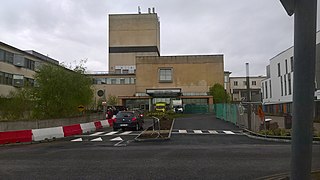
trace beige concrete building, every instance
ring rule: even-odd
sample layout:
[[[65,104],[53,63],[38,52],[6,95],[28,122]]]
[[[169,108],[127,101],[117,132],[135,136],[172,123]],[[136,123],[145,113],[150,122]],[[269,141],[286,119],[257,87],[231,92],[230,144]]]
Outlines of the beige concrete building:
[[[106,96],[117,96],[119,100],[119,105],[123,105],[131,108],[141,108],[147,110],[152,110],[156,102],[165,102],[169,105],[173,105],[177,102],[182,102],[183,105],[193,104],[206,105],[213,103],[213,97],[208,95],[209,87],[217,83],[224,84],[224,63],[223,55],[204,55],[182,56],[160,56],[160,22],[157,14],[153,11],[145,14],[115,14],[109,15],[109,72],[102,74],[94,74],[90,75],[94,78],[95,102],[101,102],[101,99],[107,99]],[[106,92],[99,95],[99,92]],[[129,78],[130,80],[124,80],[125,78]],[[113,78],[119,80],[110,80]]]
[[[34,81],[34,76],[38,67],[43,63],[59,64],[58,61],[34,51],[30,50],[28,51],[24,51],[4,43],[0,41],[0,96],[6,96],[11,92],[9,91],[14,91],[18,88],[25,86],[33,86],[35,82]]]
[[[246,77],[230,77],[230,89],[232,100],[233,101],[246,101],[247,95],[247,88]],[[267,77],[265,76],[250,76],[250,85],[251,101],[256,102],[261,102],[261,82]]]

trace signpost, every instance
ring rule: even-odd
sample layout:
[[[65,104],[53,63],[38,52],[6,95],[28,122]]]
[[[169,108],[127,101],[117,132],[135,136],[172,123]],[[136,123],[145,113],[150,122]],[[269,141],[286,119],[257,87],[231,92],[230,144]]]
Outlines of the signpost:
[[[291,160],[291,179],[296,180],[306,180],[311,179],[312,149],[312,138],[313,134],[312,130],[314,109],[315,69],[316,47],[316,30],[317,8],[317,0],[280,0],[289,16],[295,14],[294,19],[294,60],[293,107],[292,142],[291,151],[292,149]]]
[[[79,105],[78,108],[79,111],[82,112],[86,109],[85,108],[83,105]]]

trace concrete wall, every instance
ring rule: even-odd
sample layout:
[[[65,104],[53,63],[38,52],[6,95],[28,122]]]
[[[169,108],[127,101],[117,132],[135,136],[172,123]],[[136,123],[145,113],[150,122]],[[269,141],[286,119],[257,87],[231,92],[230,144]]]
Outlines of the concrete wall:
[[[96,121],[105,119],[105,117],[102,112],[99,114],[95,114],[95,115],[79,117],[63,119],[40,120],[34,121],[24,121],[4,122],[0,122],[0,132],[6,131],[21,130],[35,129],[44,128],[55,127],[69,125],[83,123]]]
[[[182,93],[187,92],[193,92],[191,93],[200,92],[208,92],[210,86],[216,83],[224,84],[224,74],[223,55],[209,55],[207,56],[167,56],[161,57],[137,57],[137,68],[136,75],[137,79],[136,84],[136,92],[145,93],[147,88],[181,88]],[[165,83],[159,82],[159,68],[172,68],[173,74],[173,81],[168,83],[168,82]]]

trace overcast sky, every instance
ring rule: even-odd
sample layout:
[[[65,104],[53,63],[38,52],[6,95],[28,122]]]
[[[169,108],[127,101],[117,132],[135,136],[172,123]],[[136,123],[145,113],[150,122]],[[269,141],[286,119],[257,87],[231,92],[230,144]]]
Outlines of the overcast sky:
[[[23,50],[34,50],[58,60],[67,64],[84,59],[89,59],[85,66],[91,71],[107,71],[107,51],[108,47],[107,26],[107,14],[136,13],[139,5],[142,13],[146,13],[148,8],[155,7],[160,19],[161,37],[161,46],[160,51],[161,55],[173,55],[224,54],[224,65],[226,71],[231,71],[233,76],[245,76],[245,63],[250,62],[250,75],[265,75],[265,66],[269,64],[270,59],[293,45],[293,18],[287,15],[279,0],[53,0],[3,0],[0,7],[0,41]]]

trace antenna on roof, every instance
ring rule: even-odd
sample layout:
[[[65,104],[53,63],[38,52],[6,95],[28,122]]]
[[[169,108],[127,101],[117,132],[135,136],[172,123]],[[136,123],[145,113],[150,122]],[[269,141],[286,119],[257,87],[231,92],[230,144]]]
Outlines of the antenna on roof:
[[[141,8],[142,7],[138,6],[138,13],[141,14]]]
[[[152,7],[152,13],[155,14],[155,7]]]
[[[151,8],[148,8],[148,13],[151,14]]]

